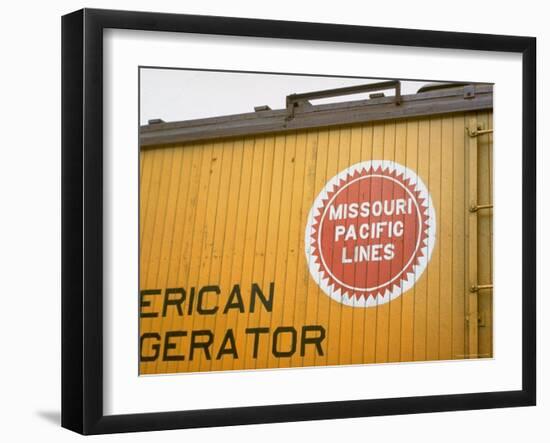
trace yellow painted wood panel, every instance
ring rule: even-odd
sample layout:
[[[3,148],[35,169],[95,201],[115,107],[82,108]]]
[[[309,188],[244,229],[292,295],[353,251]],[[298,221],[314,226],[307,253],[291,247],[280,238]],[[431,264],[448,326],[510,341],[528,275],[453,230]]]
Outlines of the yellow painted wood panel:
[[[416,285],[402,295],[401,330],[401,346],[400,361],[410,361],[414,360],[415,350],[414,342],[415,332],[416,295],[417,289]],[[417,120],[406,122],[406,143],[405,166],[412,170],[417,171],[418,161],[419,121]]]
[[[492,356],[492,290],[474,295],[482,320],[469,326],[465,316],[475,307],[469,290],[473,271],[484,285],[492,280],[492,210],[473,215],[468,209],[473,195],[483,203],[492,201],[492,135],[470,139],[465,128],[473,122],[491,127],[491,112],[381,122],[190,144],[150,148],[140,152],[140,277],[141,303],[140,336],[141,374],[339,365],[465,358],[478,347],[480,356]],[[430,192],[437,220],[435,244],[429,264],[410,289],[391,301],[368,307],[344,304],[327,296],[309,271],[305,253],[305,229],[314,200],[331,178],[351,165],[363,161],[384,159],[407,167],[418,175]],[[469,259],[473,243],[475,250],[475,260]]]
[[[451,329],[452,339],[451,359],[465,359],[466,349],[466,294],[468,290],[468,284],[465,266],[457,266],[455,257],[465,257],[467,251],[465,230],[468,204],[466,193],[466,177],[467,169],[465,151],[467,144],[466,124],[464,115],[453,116],[453,205],[452,247],[453,265],[451,278],[452,284],[452,331]]]
[[[478,271],[478,216],[477,212],[468,211],[468,221],[466,229],[468,242],[467,244],[468,294],[467,300],[468,350],[468,356],[475,359],[478,355],[478,293],[472,290],[479,282]],[[479,178],[477,173],[478,167],[478,138],[469,136],[466,153],[468,160],[468,205],[470,208],[478,205],[478,186]],[[468,129],[470,133],[476,130],[477,126],[477,119],[474,114],[467,119]]]
[[[427,269],[421,276],[417,276],[417,281],[415,285],[414,300],[414,320],[413,343],[414,350],[412,358],[416,361],[422,361],[427,359],[427,325],[428,321],[427,310],[428,273],[432,272],[431,262]],[[430,119],[420,119],[418,133],[417,166],[416,172],[426,185],[431,192],[434,183],[430,181],[430,160],[432,148],[430,134]],[[436,242],[436,249],[440,247],[440,243]],[[436,215],[439,213],[436,206]]]

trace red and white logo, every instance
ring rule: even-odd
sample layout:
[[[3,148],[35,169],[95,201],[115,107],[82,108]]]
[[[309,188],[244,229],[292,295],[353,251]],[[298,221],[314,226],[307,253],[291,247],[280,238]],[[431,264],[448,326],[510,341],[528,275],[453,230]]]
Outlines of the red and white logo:
[[[362,162],[351,166],[338,174],[327,183],[314,202],[309,214],[305,235],[305,252],[311,275],[324,292],[336,301],[355,307],[367,307],[389,302],[412,287],[426,268],[431,256],[436,236],[436,218],[430,195],[422,180],[411,170],[395,162],[382,160]]]

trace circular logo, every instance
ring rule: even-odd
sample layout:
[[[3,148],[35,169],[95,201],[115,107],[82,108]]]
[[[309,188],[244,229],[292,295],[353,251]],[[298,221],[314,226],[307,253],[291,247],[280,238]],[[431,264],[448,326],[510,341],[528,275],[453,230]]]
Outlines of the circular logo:
[[[324,292],[336,301],[355,307],[367,307],[385,303],[397,297],[412,287],[426,268],[434,246],[436,233],[436,219],[430,195],[422,180],[411,170],[395,162],[383,160],[377,161],[373,160],[359,163],[351,166],[330,179],[315,200],[309,214],[305,235],[305,252],[311,276]]]

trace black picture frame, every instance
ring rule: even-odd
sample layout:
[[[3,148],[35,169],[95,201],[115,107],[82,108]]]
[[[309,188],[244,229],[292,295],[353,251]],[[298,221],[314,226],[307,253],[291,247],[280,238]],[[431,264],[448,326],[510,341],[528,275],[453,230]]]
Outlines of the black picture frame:
[[[524,37],[311,23],[173,14],[83,9],[64,16],[62,20],[62,426],[83,434],[95,434],[310,420],[536,405],[536,101],[536,38]],[[103,411],[103,297],[102,292],[103,246],[103,182],[103,31],[109,28],[308,40],[508,52],[521,54],[523,70],[522,101],[522,223],[522,389],[513,391],[313,403],[117,415],[105,415]]]

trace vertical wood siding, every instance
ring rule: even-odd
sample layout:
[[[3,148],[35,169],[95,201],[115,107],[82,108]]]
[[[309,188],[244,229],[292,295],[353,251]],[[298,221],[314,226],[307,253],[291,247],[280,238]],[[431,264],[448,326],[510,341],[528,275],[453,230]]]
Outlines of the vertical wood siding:
[[[162,317],[164,296],[150,296],[145,311],[160,313],[157,317],[140,318],[140,334],[157,331],[163,339],[166,331],[186,331],[187,335],[174,340],[170,354],[185,354],[185,360],[164,362],[161,358],[140,364],[140,374],[207,371],[450,359],[492,355],[492,291],[470,292],[473,265],[479,285],[492,283],[492,209],[470,214],[472,191],[481,205],[492,202],[492,135],[477,136],[475,152],[465,128],[473,122],[492,128],[492,113],[480,112],[348,126],[145,149],[140,152],[140,290],[184,288],[186,292],[182,315],[174,304],[166,307],[166,316]],[[428,267],[410,290],[388,303],[366,308],[347,306],[333,300],[322,291],[310,275],[304,252],[305,227],[311,204],[329,179],[352,164],[371,159],[392,160],[416,172],[429,189],[438,221],[435,246]],[[245,332],[246,328],[294,326],[299,334],[303,325],[321,324],[327,330],[322,357],[310,345],[302,357],[299,347],[291,357],[274,358],[270,334],[261,335],[256,358],[253,337]],[[192,289],[209,285],[219,285],[220,296],[208,296],[204,303],[210,308],[220,306],[214,315],[187,314]],[[201,349],[190,359],[189,342],[192,331],[210,330],[215,334],[210,360]],[[261,304],[249,313],[250,287],[255,282],[267,296],[271,282],[275,283],[273,310],[268,313]],[[233,330],[239,358],[226,355],[215,358],[226,330]],[[246,312],[235,309],[222,313],[232,288],[239,283]],[[289,335],[284,335],[280,348],[290,348]],[[479,312],[472,318],[472,308]],[[475,232],[475,243],[469,236]],[[477,243],[476,252],[469,249]]]

